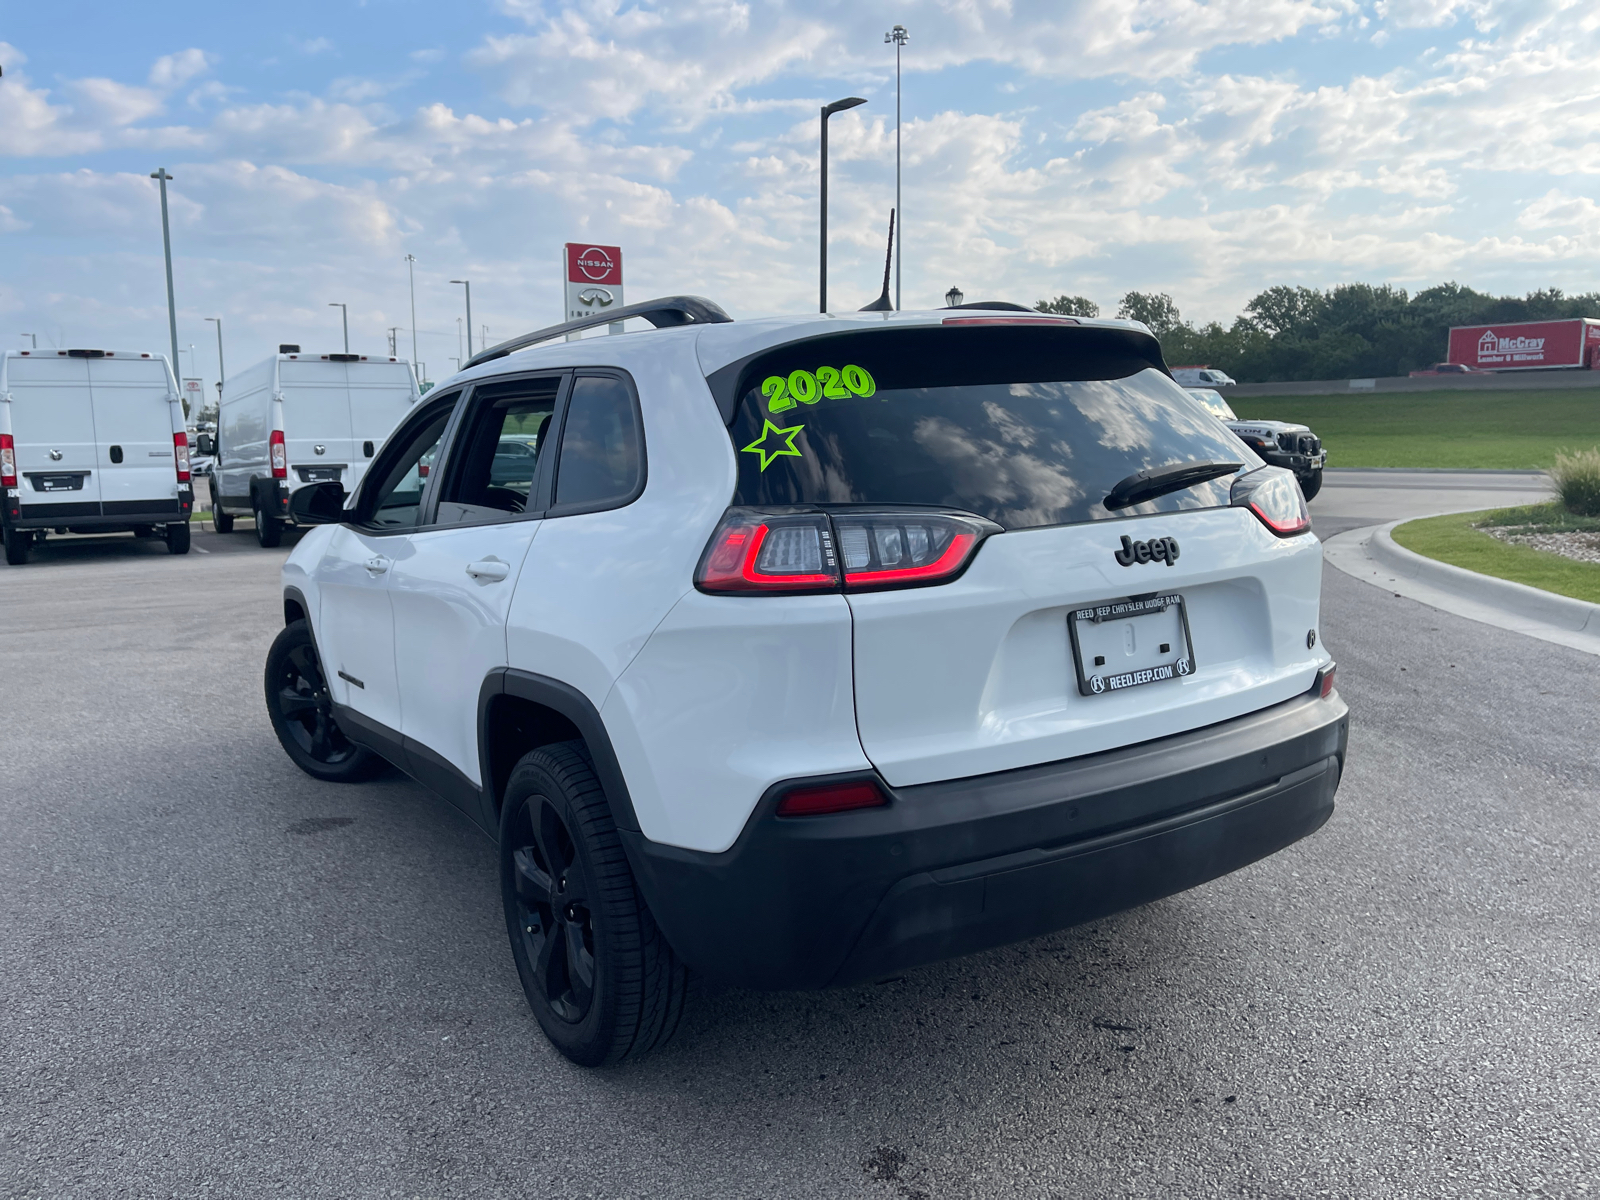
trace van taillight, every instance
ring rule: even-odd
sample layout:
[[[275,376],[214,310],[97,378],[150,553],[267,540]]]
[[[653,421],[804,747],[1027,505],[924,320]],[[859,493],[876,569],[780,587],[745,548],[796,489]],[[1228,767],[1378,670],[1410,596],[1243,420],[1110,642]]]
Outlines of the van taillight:
[[[287,470],[285,437],[282,430],[272,430],[270,437],[270,458],[272,477],[279,479],[287,478]]]
[[[984,537],[1002,530],[991,522],[966,514],[904,510],[839,509],[822,512],[796,513],[736,508],[729,509],[708,545],[695,576],[696,586],[703,592],[729,594],[856,592],[946,583],[964,571]]]
[[[186,432],[178,431],[173,434],[174,448],[174,455],[178,481],[183,484],[191,481],[191,467]]]
[[[9,434],[0,434],[0,486],[11,488],[17,486],[16,459],[13,435]]]

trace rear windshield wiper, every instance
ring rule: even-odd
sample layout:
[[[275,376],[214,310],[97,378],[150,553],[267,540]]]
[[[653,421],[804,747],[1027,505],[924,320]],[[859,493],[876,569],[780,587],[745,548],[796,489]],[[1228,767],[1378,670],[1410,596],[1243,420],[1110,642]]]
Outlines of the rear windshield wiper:
[[[1104,500],[1105,507],[1114,511],[1142,503],[1176,491],[1182,490],[1240,470],[1244,465],[1238,462],[1206,461],[1183,463],[1142,470],[1123,479],[1114,486]]]

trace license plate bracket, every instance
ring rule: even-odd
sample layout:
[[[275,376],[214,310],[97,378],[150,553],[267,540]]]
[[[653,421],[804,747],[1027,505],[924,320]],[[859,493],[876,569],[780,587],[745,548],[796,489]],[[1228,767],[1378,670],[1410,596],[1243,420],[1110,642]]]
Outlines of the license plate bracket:
[[[1157,593],[1124,598],[1073,610],[1067,615],[1080,696],[1093,697],[1192,675],[1196,666],[1184,598],[1176,593]]]

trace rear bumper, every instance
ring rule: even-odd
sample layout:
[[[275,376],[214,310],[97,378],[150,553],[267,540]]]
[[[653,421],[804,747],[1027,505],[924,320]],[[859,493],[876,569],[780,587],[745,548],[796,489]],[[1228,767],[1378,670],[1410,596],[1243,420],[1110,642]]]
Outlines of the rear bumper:
[[[1185,890],[1254,862],[1314,832],[1330,817],[1348,743],[1347,707],[1337,698],[1300,698],[1242,718],[1139,746],[1016,771],[887,791],[892,803],[882,808],[800,820],[774,817],[779,788],[764,797],[735,846],[719,855],[653,844],[638,833],[621,832],[646,899],[673,948],[696,970],[722,982],[759,988],[802,989],[853,983],[1063,929]]]
[[[67,527],[77,531],[119,531],[142,525],[160,525],[188,521],[192,509],[193,491],[184,487],[176,498],[107,502],[62,501],[38,504],[19,504],[6,511],[6,523],[12,528],[25,530]]]

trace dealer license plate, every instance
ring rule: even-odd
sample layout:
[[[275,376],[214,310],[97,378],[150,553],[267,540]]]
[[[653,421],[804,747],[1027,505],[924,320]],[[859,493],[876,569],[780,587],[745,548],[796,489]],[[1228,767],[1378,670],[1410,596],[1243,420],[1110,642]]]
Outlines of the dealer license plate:
[[[1183,598],[1175,593],[1118,600],[1072,611],[1068,617],[1080,695],[1098,696],[1186,676],[1196,669]]]
[[[58,475],[37,475],[32,478],[37,491],[74,491],[82,489],[84,476],[80,474],[60,474]]]

